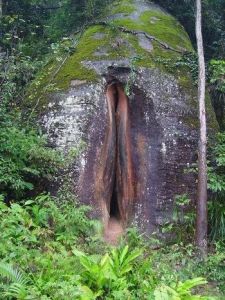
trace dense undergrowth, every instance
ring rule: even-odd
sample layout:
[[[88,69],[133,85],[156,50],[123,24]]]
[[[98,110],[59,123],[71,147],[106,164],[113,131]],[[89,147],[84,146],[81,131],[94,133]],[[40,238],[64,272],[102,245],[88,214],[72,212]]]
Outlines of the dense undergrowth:
[[[105,245],[101,238],[101,227],[98,222],[87,218],[88,207],[81,206],[73,199],[66,199],[63,192],[59,198],[52,198],[47,194],[40,195],[34,199],[27,200],[20,203],[12,203],[10,207],[6,206],[1,198],[0,207],[0,228],[1,232],[0,241],[0,299],[52,299],[57,300],[84,299],[88,300],[97,299],[151,299],[159,300],[166,299],[176,300],[197,299],[222,299],[225,292],[225,280],[224,265],[225,255],[222,243],[214,243],[212,252],[205,261],[198,260],[195,256],[195,248],[190,244],[176,243],[164,245],[156,238],[147,238],[141,235],[134,229],[129,229],[126,236],[116,248]]]

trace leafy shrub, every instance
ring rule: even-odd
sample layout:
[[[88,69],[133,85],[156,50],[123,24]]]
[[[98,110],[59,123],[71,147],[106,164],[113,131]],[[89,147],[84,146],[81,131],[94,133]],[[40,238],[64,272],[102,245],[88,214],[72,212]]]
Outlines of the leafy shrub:
[[[220,197],[219,195],[213,198],[209,203],[208,208],[209,230],[210,228],[209,235],[211,240],[216,241],[225,241],[225,202],[224,197]]]
[[[139,249],[134,250],[129,253],[129,247],[125,245],[125,247],[112,250],[110,254],[106,254],[99,258],[88,256],[81,252],[74,249],[73,252],[75,255],[79,257],[80,262],[85,270],[82,275],[83,275],[81,280],[90,288],[99,295],[104,296],[112,294],[114,290],[121,293],[128,288],[128,284],[126,275],[130,272],[134,266],[134,262],[137,257],[140,256],[142,251]]]
[[[198,295],[197,296],[192,294],[191,289],[192,289],[197,286],[202,285],[207,283],[207,281],[202,278],[195,278],[191,280],[187,280],[184,282],[179,282],[173,287],[166,286],[164,285],[157,287],[155,291],[154,292],[155,300],[195,300],[199,299],[206,300],[210,298]]]
[[[18,198],[24,195],[26,191],[32,190],[36,187],[37,191],[43,184],[43,180],[49,180],[60,166],[63,158],[60,154],[46,146],[47,144],[45,138],[39,134],[37,127],[27,120],[25,122],[21,115],[19,107],[24,96],[24,88],[34,76],[41,63],[23,55],[20,51],[14,49],[11,55],[0,55],[0,124],[1,128],[0,137],[0,189],[2,194],[5,194],[7,201]]]
[[[220,60],[212,59],[209,64],[210,80],[210,87],[214,108],[216,113],[217,119],[222,130],[224,130],[225,128],[225,108],[224,110],[225,104],[225,76],[224,78],[225,70],[225,60]]]
[[[224,76],[225,72],[225,61],[223,60],[218,60],[212,59],[210,62],[210,68],[211,74],[210,83],[214,85],[214,87],[218,92],[225,93],[225,80]]]
[[[176,241],[177,243],[186,242],[192,242],[193,240],[194,233],[195,227],[195,213],[192,206],[191,205],[191,201],[186,193],[182,195],[179,195],[175,196],[173,211],[172,218],[165,223],[162,227],[162,232],[163,234],[168,233],[172,242]]]
[[[225,241],[225,174],[225,133],[219,133],[217,136],[217,141],[212,150],[212,160],[211,164],[209,168],[208,177],[208,186],[212,193],[211,198],[209,204],[209,227],[210,231],[209,233],[212,240],[220,240]]]
[[[1,145],[0,150],[0,188],[3,193],[11,198],[23,195],[25,191],[33,189],[35,183],[44,179],[46,180],[50,180],[59,167],[62,161],[62,156],[54,150],[47,148],[45,139],[37,134],[33,129],[21,129],[14,126],[1,129],[0,136]]]
[[[27,276],[20,271],[14,268],[10,265],[8,264],[0,263],[0,277],[8,279],[7,280],[7,281],[3,283],[3,287],[4,293],[3,291],[3,296],[8,297],[12,297],[18,299],[25,299],[28,294],[27,288],[29,280]]]

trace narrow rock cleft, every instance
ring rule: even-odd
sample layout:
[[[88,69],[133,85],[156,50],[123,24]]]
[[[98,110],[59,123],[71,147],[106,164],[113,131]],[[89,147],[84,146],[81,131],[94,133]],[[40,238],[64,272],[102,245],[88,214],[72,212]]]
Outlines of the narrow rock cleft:
[[[96,184],[96,197],[101,205],[105,228],[107,228],[110,218],[112,218],[125,226],[128,220],[133,204],[135,196],[135,188],[134,175],[131,151],[130,121],[129,112],[129,101],[124,91],[122,84],[117,79],[108,84],[106,91],[106,95],[108,110],[108,125],[106,134],[100,157],[99,166],[97,173]]]

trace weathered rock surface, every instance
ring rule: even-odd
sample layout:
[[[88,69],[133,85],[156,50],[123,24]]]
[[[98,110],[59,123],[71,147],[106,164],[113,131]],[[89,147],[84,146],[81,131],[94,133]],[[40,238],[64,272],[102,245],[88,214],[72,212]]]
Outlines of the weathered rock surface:
[[[78,145],[81,140],[85,141],[86,147],[74,164],[74,169],[70,175],[73,181],[74,191],[78,196],[81,202],[92,205],[96,216],[103,218],[104,213],[96,195],[96,182],[102,149],[109,122],[105,92],[107,79],[113,77],[120,81],[129,95],[132,158],[135,178],[136,195],[130,220],[147,232],[152,232],[158,225],[162,225],[171,214],[175,195],[187,193],[194,201],[196,189],[196,179],[193,174],[185,172],[196,161],[197,151],[198,129],[197,90],[187,69],[177,66],[176,62],[182,57],[182,51],[193,51],[188,37],[181,25],[171,16],[157,6],[148,4],[143,1],[121,1],[113,5],[107,19],[111,25],[97,25],[89,27],[79,40],[74,54],[67,58],[61,67],[52,65],[44,70],[45,75],[41,77],[39,86],[33,89],[30,101],[38,101],[39,109],[42,113],[41,121],[52,144],[66,151]],[[207,103],[209,128],[213,128],[217,126],[211,104]],[[46,93],[48,84],[54,87],[51,92]],[[123,28],[129,30],[124,33]]]

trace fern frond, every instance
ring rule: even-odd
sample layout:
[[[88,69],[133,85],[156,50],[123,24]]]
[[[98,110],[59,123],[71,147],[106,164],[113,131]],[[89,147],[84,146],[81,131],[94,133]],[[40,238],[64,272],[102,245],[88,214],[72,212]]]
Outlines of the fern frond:
[[[0,263],[0,276],[3,277],[7,278],[10,282],[19,284],[24,285],[26,285],[27,284],[29,280],[28,280],[27,276],[17,269],[12,266],[12,265],[4,263]]]
[[[27,295],[27,290],[26,286],[18,283],[12,283],[8,288],[6,292],[4,292],[4,296],[9,297],[13,297],[19,299],[25,299],[25,298]]]

